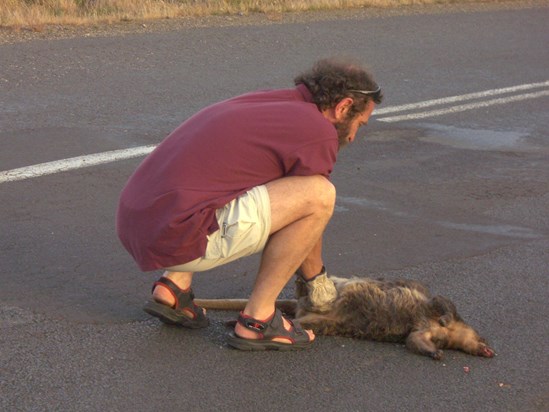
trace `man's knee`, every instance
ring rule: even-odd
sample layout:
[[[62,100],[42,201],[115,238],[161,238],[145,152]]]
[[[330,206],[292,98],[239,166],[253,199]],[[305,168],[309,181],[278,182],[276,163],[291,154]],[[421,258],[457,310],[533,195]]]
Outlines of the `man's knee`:
[[[336,192],[333,184],[323,176],[316,175],[314,176],[295,176],[283,178],[266,184],[270,198],[271,208],[271,220],[272,224],[271,233],[275,232],[291,223],[308,216],[314,216],[320,221],[327,222],[332,216],[335,205]]]
[[[313,204],[317,206],[320,212],[325,213],[331,216],[335,207],[336,195],[336,190],[334,185],[326,178],[322,176],[311,176],[311,181],[307,191],[307,194]]]

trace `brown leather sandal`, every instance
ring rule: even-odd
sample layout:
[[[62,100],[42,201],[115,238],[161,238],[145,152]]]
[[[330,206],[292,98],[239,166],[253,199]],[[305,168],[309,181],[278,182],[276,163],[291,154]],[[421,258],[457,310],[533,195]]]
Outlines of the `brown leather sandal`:
[[[163,323],[180,326],[193,329],[204,328],[209,325],[209,320],[205,315],[202,309],[193,303],[194,294],[191,288],[185,290],[181,289],[173,282],[169,278],[162,277],[153,285],[153,289],[158,286],[166,287],[175,299],[175,303],[172,307],[153,300],[148,301],[143,309],[147,313],[160,319]],[[189,313],[192,317],[188,317]]]
[[[287,320],[291,326],[290,330],[285,330],[282,313],[277,308],[274,313],[268,319],[261,321],[245,315],[241,312],[237,322],[246,328],[255,332],[258,334],[258,339],[247,339],[240,337],[234,332],[230,333],[227,338],[227,343],[234,348],[241,350],[255,351],[272,350],[296,350],[310,348],[313,342],[307,333],[298,323]],[[289,340],[289,343],[274,341],[277,338],[284,338]]]

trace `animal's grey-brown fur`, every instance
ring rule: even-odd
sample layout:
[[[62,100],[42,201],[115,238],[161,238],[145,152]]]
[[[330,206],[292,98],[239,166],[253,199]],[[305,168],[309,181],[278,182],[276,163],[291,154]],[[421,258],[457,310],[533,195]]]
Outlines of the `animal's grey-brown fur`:
[[[440,296],[431,297],[428,288],[418,282],[410,280],[388,281],[365,278],[340,278],[331,276],[339,295],[329,309],[324,308],[320,311],[311,306],[302,282],[296,282],[296,292],[298,300],[296,318],[305,328],[313,329],[316,334],[343,336],[380,341],[404,342],[411,351],[438,359],[442,357],[442,349],[457,349],[473,355],[488,357],[494,356],[494,352],[476,332],[460,318],[453,303],[447,298]]]

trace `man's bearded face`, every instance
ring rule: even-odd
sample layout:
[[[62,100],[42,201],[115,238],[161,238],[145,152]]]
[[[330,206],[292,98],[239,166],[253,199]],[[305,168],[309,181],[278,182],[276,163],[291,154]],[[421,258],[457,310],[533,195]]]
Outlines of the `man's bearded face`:
[[[338,136],[339,146],[339,150],[347,145],[348,145],[354,136],[355,135],[351,136],[351,131],[352,127],[353,119],[347,116],[346,118],[339,123],[335,124],[335,126]]]
[[[367,124],[370,117],[374,109],[375,105],[373,101],[369,101],[366,106],[363,112],[351,116],[348,112],[344,119],[334,125],[337,131],[339,144],[339,150],[354,140],[357,132],[360,127]]]

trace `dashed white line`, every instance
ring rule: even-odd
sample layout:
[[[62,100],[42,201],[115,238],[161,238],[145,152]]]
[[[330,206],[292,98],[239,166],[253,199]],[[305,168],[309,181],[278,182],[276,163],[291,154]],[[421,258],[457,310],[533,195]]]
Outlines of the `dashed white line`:
[[[24,167],[0,172],[0,183],[22,180],[81,168],[142,156],[151,152],[157,145],[150,145],[148,146],[143,146],[81,156]]]
[[[509,87],[489,90],[467,94],[448,97],[409,104],[376,109],[375,112],[376,115],[384,115],[390,113],[412,110],[421,109],[438,105],[460,102],[460,101],[477,99],[481,98],[527,90],[549,86],[549,81],[532,83]]]
[[[539,98],[540,97],[549,96],[549,90],[545,90],[537,92],[494,99],[472,103],[454,106],[444,109],[433,110],[396,116],[392,116],[377,118],[376,120],[384,122],[394,122],[419,119],[438,116],[451,113],[456,113],[474,109],[510,103],[523,100]]]

